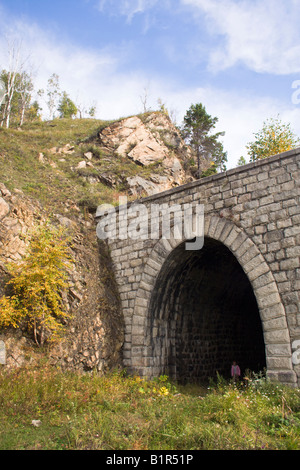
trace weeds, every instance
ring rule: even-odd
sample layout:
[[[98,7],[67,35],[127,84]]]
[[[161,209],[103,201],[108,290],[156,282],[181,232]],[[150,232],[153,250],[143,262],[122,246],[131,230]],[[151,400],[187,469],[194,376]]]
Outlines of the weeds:
[[[4,370],[0,371],[0,449],[57,449],[144,450],[259,449],[299,449],[300,437],[300,391],[263,379],[258,384],[255,378],[237,386],[231,383],[211,386],[207,389],[199,387],[180,386],[171,382],[168,377],[162,376],[153,380],[146,380],[139,377],[130,377],[123,373],[116,372],[100,377],[96,374],[82,375],[78,373],[63,372],[46,364],[36,368],[31,367],[9,372]],[[43,423],[36,429],[31,424],[36,418]]]

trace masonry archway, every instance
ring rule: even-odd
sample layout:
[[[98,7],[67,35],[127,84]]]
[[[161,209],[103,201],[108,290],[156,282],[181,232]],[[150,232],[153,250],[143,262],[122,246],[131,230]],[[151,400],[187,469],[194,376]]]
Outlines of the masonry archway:
[[[230,378],[230,367],[233,360],[237,360],[243,372],[248,369],[258,372],[266,366],[264,338],[258,305],[250,282],[234,255],[224,244],[206,236],[204,246],[200,251],[186,251],[184,242],[173,250],[159,273],[151,298],[149,309],[150,321],[150,330],[153,365],[163,373],[182,382],[204,382],[218,373],[225,377]]]
[[[288,354],[290,365],[292,371],[290,338],[284,308],[272,272],[258,248],[242,229],[236,226],[232,221],[214,216],[205,219],[205,247],[199,252],[184,252],[184,240],[159,240],[149,256],[137,293],[131,328],[131,369],[141,375],[152,377],[167,373],[174,377],[190,380],[191,375],[201,378],[209,376],[217,370],[221,373],[226,370],[228,375],[228,362],[234,359],[241,360],[243,366],[256,370],[266,365],[269,376],[278,377],[281,350]],[[222,339],[213,345],[211,339],[204,339],[204,332],[214,338],[218,336],[218,327]],[[197,296],[195,291],[201,287],[206,303]],[[196,359],[197,355],[207,354],[207,361]],[[226,297],[226,307],[217,309],[218,304],[222,306]],[[189,305],[196,314],[189,313]],[[184,331],[185,335],[183,342],[180,334]],[[216,354],[211,358],[213,346]],[[211,256],[215,258],[214,262],[210,263]],[[235,340],[240,335],[243,340]]]

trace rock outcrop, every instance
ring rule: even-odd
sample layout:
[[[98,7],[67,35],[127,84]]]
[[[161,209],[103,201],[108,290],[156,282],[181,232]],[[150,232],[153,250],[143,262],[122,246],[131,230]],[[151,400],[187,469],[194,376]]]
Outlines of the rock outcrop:
[[[191,176],[184,170],[184,162],[190,158],[190,149],[186,145],[181,137],[179,132],[166,114],[154,112],[147,115],[129,117],[116,122],[103,129],[99,134],[101,144],[123,158],[131,160],[142,167],[156,166],[160,170],[159,174],[153,170],[147,179],[139,175],[131,178],[127,178],[127,182],[129,186],[129,193],[135,196],[142,194],[151,195],[171,188],[191,180]]]

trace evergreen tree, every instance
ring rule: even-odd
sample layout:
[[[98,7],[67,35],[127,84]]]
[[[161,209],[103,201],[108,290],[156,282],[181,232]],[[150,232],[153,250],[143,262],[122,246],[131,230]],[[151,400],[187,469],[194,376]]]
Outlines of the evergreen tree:
[[[190,107],[185,116],[182,131],[183,137],[194,150],[197,162],[198,174],[200,178],[203,170],[201,167],[201,162],[205,160],[215,167],[215,172],[218,167],[222,171],[226,171],[227,154],[224,150],[223,145],[219,140],[220,137],[224,135],[224,132],[219,132],[215,134],[211,134],[211,131],[215,128],[218,118],[210,116],[203,105],[200,103]]]
[[[66,92],[63,92],[59,103],[58,109],[61,118],[71,118],[75,117],[78,111],[77,107],[76,106],[72,100],[71,100]]]

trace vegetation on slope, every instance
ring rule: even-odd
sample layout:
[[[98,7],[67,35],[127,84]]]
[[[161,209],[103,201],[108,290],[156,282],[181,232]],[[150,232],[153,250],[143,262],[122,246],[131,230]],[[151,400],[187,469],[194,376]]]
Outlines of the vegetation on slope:
[[[25,194],[38,199],[46,210],[57,211],[65,210],[70,214],[79,208],[94,211],[100,203],[117,204],[119,195],[124,191],[124,187],[110,188],[99,181],[92,184],[88,183],[88,177],[96,174],[108,172],[115,175],[123,174],[124,177],[139,175],[146,177],[151,172],[159,172],[159,168],[153,167],[144,169],[127,159],[120,157],[107,149],[102,148],[94,143],[100,130],[107,126],[111,122],[92,119],[56,119],[47,122],[37,121],[30,123],[25,123],[22,128],[0,128],[0,152],[1,180],[10,190],[17,189],[22,190]],[[85,159],[84,154],[90,151],[93,153],[93,167],[78,169],[76,168],[79,162]],[[54,153],[50,151],[55,147],[61,148],[69,144],[73,151],[62,153]]]

